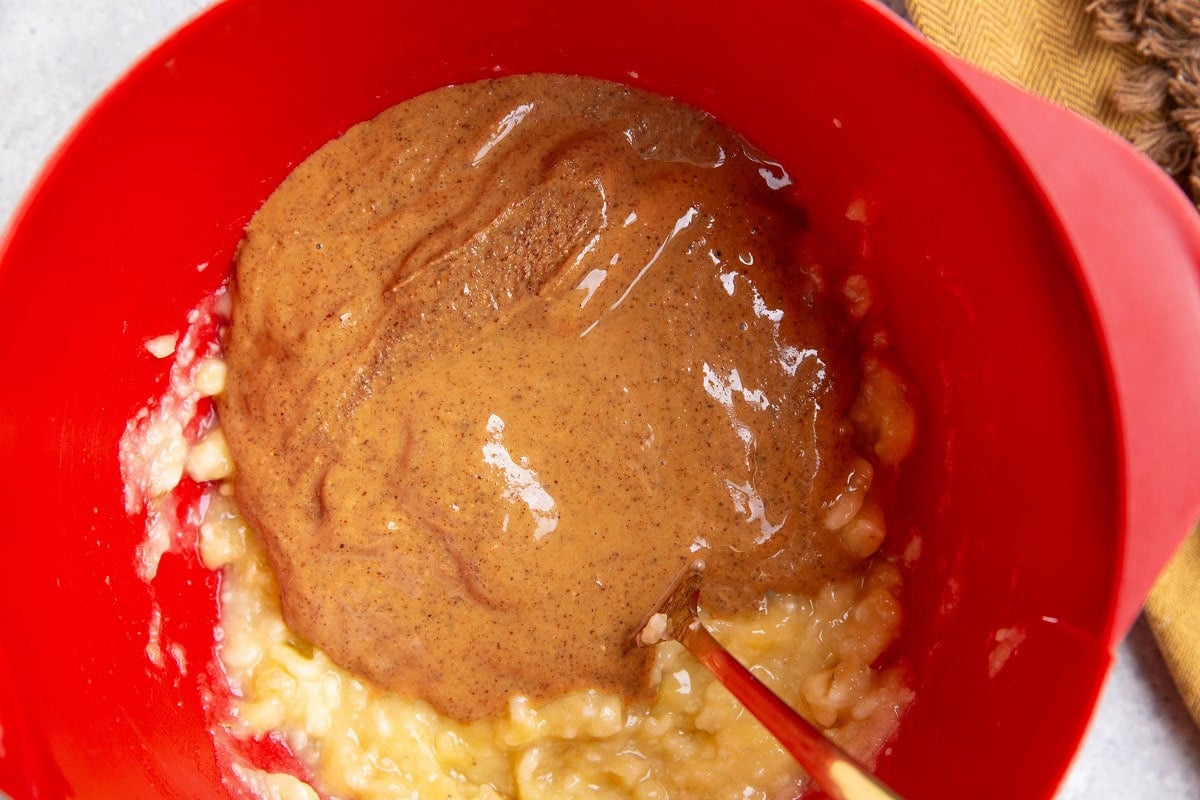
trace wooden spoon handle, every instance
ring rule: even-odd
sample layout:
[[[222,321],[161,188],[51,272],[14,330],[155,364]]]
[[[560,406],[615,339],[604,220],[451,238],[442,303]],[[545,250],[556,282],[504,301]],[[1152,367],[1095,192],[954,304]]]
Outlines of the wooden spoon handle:
[[[697,618],[674,638],[676,638],[717,677],[720,682],[763,724],[809,773],[815,782],[834,800],[902,800],[899,795],[888,788],[771,691],[716,641]]]

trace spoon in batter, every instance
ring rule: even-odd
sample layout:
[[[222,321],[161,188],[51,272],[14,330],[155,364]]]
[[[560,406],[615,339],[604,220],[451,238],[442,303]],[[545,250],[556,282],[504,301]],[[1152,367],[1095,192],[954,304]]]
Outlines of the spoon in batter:
[[[648,646],[667,639],[674,639],[690,651],[764,726],[804,767],[819,787],[835,800],[903,800],[900,796],[890,789],[784,702],[729,653],[705,628],[697,614],[699,594],[704,564],[698,561],[688,566],[677,578],[639,627],[634,636],[636,646]]]

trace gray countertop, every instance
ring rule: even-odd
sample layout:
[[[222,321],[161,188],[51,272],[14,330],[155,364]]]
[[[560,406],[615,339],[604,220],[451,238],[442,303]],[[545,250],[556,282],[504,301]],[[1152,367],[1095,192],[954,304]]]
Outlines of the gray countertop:
[[[92,101],[132,63],[170,31],[208,5],[204,0],[0,0],[0,219],[5,225],[46,158]],[[1061,800],[1104,800],[1200,798],[1200,734],[1187,715],[1144,622],[1139,622],[1119,651],[1087,738],[1060,792]]]

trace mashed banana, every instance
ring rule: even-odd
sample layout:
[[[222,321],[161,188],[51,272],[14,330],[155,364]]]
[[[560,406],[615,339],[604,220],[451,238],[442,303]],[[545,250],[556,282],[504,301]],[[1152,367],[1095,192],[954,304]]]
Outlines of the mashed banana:
[[[196,549],[205,567],[221,572],[216,656],[224,683],[209,703],[216,752],[237,788],[273,800],[436,798],[672,798],[679,800],[792,797],[805,774],[736,701],[680,646],[668,641],[654,647],[648,698],[628,700],[619,694],[582,689],[539,704],[517,695],[498,716],[467,724],[441,715],[427,703],[384,690],[337,666],[325,653],[296,636],[283,619],[277,584],[261,540],[239,511],[231,478],[233,466],[218,421],[201,401],[224,390],[225,369],[212,330],[220,324],[223,296],[199,307],[174,363],[167,393],[130,421],[120,452],[132,510],[147,508],[146,541],[139,551],[138,570],[151,581],[162,552],[190,544],[166,519],[180,519],[178,485],[188,462],[209,477],[197,508],[204,509]],[[902,621],[900,571],[879,557],[807,594],[768,593],[743,613],[718,619],[705,615],[706,623],[735,656],[850,753],[869,765],[895,729],[913,697],[902,664],[879,668],[880,655],[897,639]],[[874,441],[891,448],[912,436],[911,412],[896,374],[869,355],[874,364],[865,374],[853,415],[874,430]],[[862,469],[857,483],[825,505],[821,525],[843,525],[836,533],[855,542],[868,530],[868,548],[879,544],[884,518]],[[285,770],[263,767],[241,744],[268,739],[281,741],[296,762]],[[159,664],[163,655],[147,646],[150,661]]]

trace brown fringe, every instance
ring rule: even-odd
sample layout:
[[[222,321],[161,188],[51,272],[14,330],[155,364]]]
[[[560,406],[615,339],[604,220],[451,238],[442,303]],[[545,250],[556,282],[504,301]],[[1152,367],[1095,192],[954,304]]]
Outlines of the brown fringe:
[[[1095,17],[1098,36],[1108,41],[1131,45],[1145,58],[1145,64],[1125,77],[1114,89],[1113,101],[1121,111],[1134,115],[1157,114],[1156,119],[1143,125],[1133,136],[1133,143],[1158,163],[1188,191],[1194,202],[1200,202],[1200,0],[1094,0],[1088,8]]]

